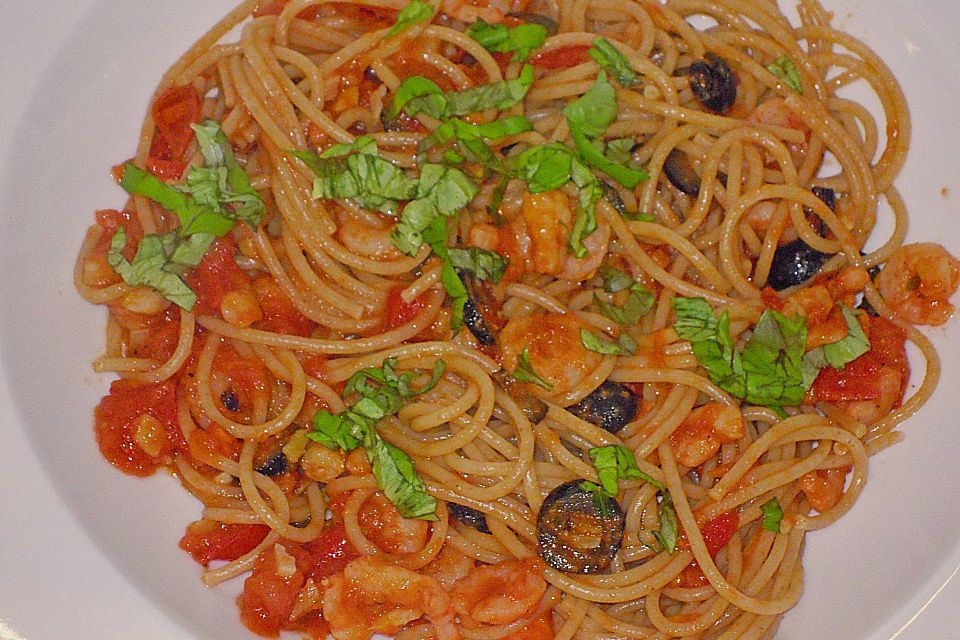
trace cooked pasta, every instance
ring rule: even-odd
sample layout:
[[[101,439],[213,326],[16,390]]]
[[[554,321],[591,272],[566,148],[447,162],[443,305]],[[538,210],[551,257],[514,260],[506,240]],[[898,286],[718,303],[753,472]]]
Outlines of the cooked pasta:
[[[203,506],[179,544],[200,563],[207,587],[243,575],[240,617],[251,631],[363,640],[378,632],[401,639],[642,638],[767,639],[802,595],[804,537],[849,512],[868,479],[868,457],[903,439],[898,427],[931,396],[939,375],[938,355],[915,326],[947,322],[960,265],[940,244],[904,244],[908,215],[894,183],[906,157],[911,126],[904,95],[888,68],[865,44],[831,25],[831,14],[815,0],[800,0],[794,25],[772,0],[350,0],[250,0],[229,13],[172,66],[158,85],[133,159],[113,171],[130,198],[122,209],[100,211],[80,250],[74,279],[83,298],[108,308],[105,351],[93,368],[119,376],[95,411],[95,434],[106,460],[133,476],[167,468]],[[922,379],[908,396],[907,340],[923,355]],[[891,237],[865,248],[880,215],[893,216]],[[853,84],[873,91],[881,113],[845,96]]]

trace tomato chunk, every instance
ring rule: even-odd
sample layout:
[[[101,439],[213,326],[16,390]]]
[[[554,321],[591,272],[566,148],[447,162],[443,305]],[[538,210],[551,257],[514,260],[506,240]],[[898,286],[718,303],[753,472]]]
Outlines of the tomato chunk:
[[[871,347],[869,351],[846,365],[842,372],[830,367],[823,367],[811,388],[811,395],[816,400],[828,402],[836,402],[879,399],[883,394],[879,372],[885,366],[893,367],[899,372],[901,379],[901,396],[909,380],[910,371],[905,349],[906,333],[890,320],[882,317],[871,317],[868,335]]]
[[[300,567],[299,557],[303,555],[302,549],[294,543],[290,543],[268,548],[261,552],[256,561],[251,575],[245,581],[243,590],[238,599],[241,620],[245,626],[253,632],[266,637],[277,637],[288,621],[296,603],[298,595],[307,580]],[[281,549],[280,553],[286,553],[298,559],[296,570],[290,575],[281,574],[277,565],[277,546]]]
[[[111,385],[109,394],[102,399],[95,410],[95,434],[101,452],[105,459],[125,473],[142,477],[152,474],[162,463],[163,457],[186,447],[177,419],[176,383],[170,380],[154,384],[146,384],[125,380],[116,380]],[[158,456],[152,456],[137,445],[134,435],[138,420],[143,414],[148,414],[158,421],[164,429],[165,441]]]
[[[216,240],[204,256],[199,265],[187,275],[187,282],[196,293],[198,298],[194,311],[198,315],[217,313],[224,296],[229,292],[244,290],[250,286],[250,279],[239,267],[234,260],[236,245],[233,239],[228,235]]]
[[[171,87],[158,97],[152,107],[151,112],[156,129],[147,161],[147,169],[162,180],[175,180],[181,177],[186,166],[184,156],[193,138],[193,132],[190,125],[199,121],[201,113],[201,98],[192,85]]]
[[[733,511],[719,514],[701,526],[701,532],[706,546],[713,559],[727,545],[734,534],[739,528],[739,514]],[[693,560],[681,573],[678,579],[679,585],[684,588],[693,588],[706,585],[708,581],[697,561]],[[683,545],[689,546],[684,533],[682,540]]]
[[[309,575],[317,582],[342,571],[350,561],[359,557],[361,553],[348,541],[345,527],[341,522],[325,529],[318,538],[304,545],[305,550],[309,553],[311,566],[308,570]]]
[[[589,60],[588,52],[591,45],[576,44],[559,47],[542,52],[535,56],[531,61],[534,67],[553,70],[570,68]]]
[[[387,330],[395,329],[406,324],[416,317],[426,306],[427,302],[426,295],[422,294],[409,303],[405,302],[401,297],[401,292],[405,287],[401,285],[397,285],[388,290],[385,306],[382,327]]]
[[[269,533],[269,527],[264,525],[248,524],[227,524],[206,520],[199,520],[190,524],[179,543],[180,548],[188,552],[196,561],[204,566],[215,560],[233,561],[256,548]]]
[[[264,318],[255,325],[257,329],[279,333],[308,337],[318,325],[302,314],[293,303],[283,292],[273,278],[266,276],[261,276],[253,282],[254,291]]]

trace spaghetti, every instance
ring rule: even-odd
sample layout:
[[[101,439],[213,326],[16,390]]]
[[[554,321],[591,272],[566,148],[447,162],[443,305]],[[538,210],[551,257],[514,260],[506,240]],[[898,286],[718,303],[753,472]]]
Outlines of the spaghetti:
[[[205,506],[180,543],[201,564],[208,587],[246,574],[239,605],[244,624],[264,636],[291,629],[313,637],[366,638],[379,632],[401,638],[771,638],[803,589],[803,538],[847,513],[865,484],[869,457],[903,438],[897,428],[931,396],[940,374],[936,352],[914,325],[946,322],[960,274],[959,263],[937,244],[904,244],[907,210],[893,184],[907,152],[911,123],[902,91],[884,63],[863,44],[835,27],[817,0],[799,0],[797,27],[770,0],[618,0],[250,1],[238,6],[197,42],[161,79],[134,158],[114,171],[131,198],[124,209],[99,211],[80,251],[74,280],[82,296],[109,309],[106,351],[93,367],[120,375],[95,411],[95,433],[107,460],[139,477],[165,467]],[[883,121],[841,93],[856,82],[869,87],[881,102]],[[891,210],[895,231],[878,250],[864,252],[879,211]],[[907,339],[925,358],[924,379],[908,399]]]

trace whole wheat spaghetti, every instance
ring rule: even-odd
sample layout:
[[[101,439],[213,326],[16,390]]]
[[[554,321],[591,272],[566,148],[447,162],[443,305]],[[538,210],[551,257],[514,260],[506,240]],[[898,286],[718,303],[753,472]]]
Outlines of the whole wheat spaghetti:
[[[204,507],[179,544],[199,562],[208,587],[242,575],[239,615],[250,630],[270,637],[285,629],[317,638],[510,638],[767,639],[802,595],[804,535],[834,522],[851,508],[868,478],[868,457],[903,438],[898,429],[932,394],[940,372],[936,352],[914,325],[945,323],[960,274],[957,261],[936,243],[905,244],[907,210],[894,185],[911,139],[907,102],[888,68],[867,46],[831,25],[831,14],[815,0],[800,0],[796,25],[771,0],[434,0],[247,1],[229,13],[174,64],[158,84],[134,158],[114,172],[131,197],[122,210],[101,210],[83,242],[74,277],[81,296],[108,309],[106,350],[94,369],[120,376],[95,411],[95,435],[106,459],[138,477],[166,467]],[[893,216],[894,233],[875,252],[863,251],[881,212]],[[908,398],[907,340],[923,353],[923,379]],[[855,83],[873,90],[883,111],[874,114],[844,91]]]

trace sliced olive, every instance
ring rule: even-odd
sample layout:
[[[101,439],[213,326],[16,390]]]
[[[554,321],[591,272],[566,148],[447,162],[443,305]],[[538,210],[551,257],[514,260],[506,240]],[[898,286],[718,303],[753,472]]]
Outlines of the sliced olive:
[[[513,12],[506,14],[512,17],[517,18],[527,23],[538,24],[546,28],[549,36],[555,36],[558,32],[558,22],[552,18],[541,14],[530,12],[521,11],[519,12]]]
[[[672,184],[683,193],[694,196],[698,195],[701,185],[701,178],[696,172],[693,163],[688,154],[675,147],[668,155],[663,165],[664,173]]]
[[[448,510],[451,517],[473,528],[482,533],[490,534],[491,532],[487,524],[485,514],[470,507],[451,502],[447,504]]]
[[[240,411],[241,408],[240,401],[236,393],[229,389],[227,389],[221,393],[220,399],[223,406],[230,411],[235,412]]]
[[[395,132],[403,130],[403,125],[399,118],[400,117],[392,118],[387,114],[387,109],[382,109],[379,118],[381,126],[385,132]]]
[[[616,188],[608,182],[601,180],[600,184],[604,197],[611,206],[622,216],[627,214],[628,210],[625,203]]]
[[[610,381],[606,381],[578,403],[568,408],[569,412],[586,421],[596,425],[613,434],[617,433],[636,417],[639,401],[637,394],[627,385]]]
[[[698,60],[691,64],[688,71],[692,91],[705,108],[718,114],[725,114],[734,103],[737,95],[737,78],[725,60],[711,53],[707,53],[704,60]]]
[[[527,418],[533,424],[537,424],[543,420],[548,410],[548,406],[542,401],[531,393],[525,384],[518,382],[511,374],[504,370],[500,370],[492,375],[493,380],[514,400]]]
[[[376,72],[372,67],[368,66],[364,72],[364,78],[369,81],[381,84],[382,82]]]
[[[609,566],[622,544],[625,522],[625,514],[616,500],[583,488],[584,480],[575,480],[562,484],[551,491],[542,504],[537,517],[538,553],[551,566],[566,573],[591,574],[602,572]]]
[[[778,247],[774,254],[768,278],[768,285],[778,291],[797,285],[805,281],[817,273],[829,256],[811,247],[800,238],[789,243]]]
[[[288,465],[287,459],[283,451],[278,451],[265,460],[261,466],[256,469],[256,471],[266,476],[272,477],[281,475],[286,472]]]
[[[463,316],[464,324],[476,338],[481,345],[486,346],[493,346],[496,342],[496,334],[479,309],[472,299],[468,298],[464,305],[463,312]]]
[[[833,189],[825,187],[812,187],[811,190],[816,197],[826,204],[831,211],[835,211],[836,207],[836,195]]]

